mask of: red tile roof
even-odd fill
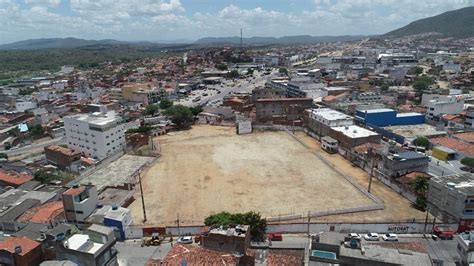
[[[23,256],[31,251],[41,245],[40,244],[40,243],[25,237],[10,237],[0,242],[0,250],[5,250],[11,253],[15,253],[15,247],[17,246],[21,246],[22,250],[23,251],[19,254]]]
[[[461,141],[454,138],[446,137],[442,137],[438,138],[434,138],[430,139],[431,143],[440,145],[454,150],[466,155],[470,156],[474,156],[474,144],[467,144]]]
[[[459,133],[454,135],[455,138],[462,140],[469,143],[474,143],[474,132],[467,132],[463,133]]]
[[[52,220],[63,213],[64,213],[64,207],[62,201],[57,201],[44,204],[28,210],[20,216],[17,220],[20,222],[30,222],[42,224],[48,224]]]
[[[304,252],[305,251],[289,250],[279,250],[281,251],[273,250],[269,250],[267,256],[267,264],[265,265],[272,266],[282,266],[301,265],[303,264]]]
[[[182,245],[178,244],[173,247],[167,255],[164,260],[162,265],[171,266],[180,265],[180,264],[184,258],[189,266],[200,265],[237,265],[239,260],[230,253],[215,251],[203,248],[198,246],[188,245]],[[154,261],[150,261],[145,265],[153,265]]]
[[[63,195],[77,196],[78,195],[84,191],[85,191],[85,186],[80,186],[77,188],[71,188],[64,192]]]
[[[7,171],[0,169],[0,181],[2,181],[8,185],[17,186],[19,186],[33,179],[33,176],[30,175],[26,173],[19,173],[12,171]]]
[[[370,143],[366,143],[356,146],[353,148],[355,152],[360,153],[367,153],[370,148],[377,149],[377,148],[381,148],[385,145],[377,143],[372,143],[368,142]]]
[[[78,150],[74,150],[57,145],[51,145],[47,147],[45,147],[45,150],[49,150],[57,152],[62,154],[66,156],[78,156],[81,152]]]
[[[429,178],[428,179],[432,177],[429,174],[421,172],[412,172],[407,174],[406,174],[396,179],[400,183],[409,185],[413,183],[416,179],[417,176],[421,176]]]

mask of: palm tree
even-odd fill
[[[422,195],[424,196],[429,184],[427,177],[423,176],[417,176],[415,180],[412,184],[412,187],[416,194]]]

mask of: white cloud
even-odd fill
[[[34,6],[39,6],[56,7],[60,5],[61,1],[62,0],[25,0],[25,2],[27,5]]]
[[[474,0],[332,0],[313,0],[313,4],[305,5],[293,0],[297,5],[291,8],[292,12],[276,11],[264,6],[256,6],[252,8],[243,8],[231,3],[217,11],[209,12],[205,9],[191,14],[185,13],[185,8],[179,0],[69,0],[70,12],[63,13],[50,7],[57,7],[63,0],[21,0],[27,5],[22,5],[14,0],[0,0],[0,42],[6,42],[37,37],[66,37],[71,36],[83,38],[113,38],[123,40],[149,40],[191,38],[198,38],[208,36],[235,36],[239,34],[239,29],[243,28],[245,36],[275,36],[307,34],[312,35],[375,34],[386,32],[405,25],[414,20],[438,14],[450,10],[472,5]]]

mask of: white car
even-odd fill
[[[191,244],[193,243],[192,236],[181,236],[183,237],[179,237],[177,240],[177,243],[184,244]]]
[[[398,238],[396,234],[392,234],[390,233],[388,234],[384,234],[382,237],[384,241],[398,241]]]
[[[360,234],[354,233],[350,233],[348,236],[348,238],[352,239],[356,239],[360,240],[362,237]]]
[[[370,241],[379,241],[380,239],[378,234],[376,233],[368,233],[370,234],[366,234],[364,237],[365,240]]]

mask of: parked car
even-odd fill
[[[177,243],[184,244],[191,244],[193,243],[192,236],[181,236],[183,237],[179,237],[177,240]]]
[[[380,239],[378,234],[376,233],[368,233],[370,234],[366,234],[364,237],[365,240],[370,241],[379,241]]]
[[[398,236],[396,234],[390,233],[388,234],[384,234],[382,237],[384,241],[398,241]]]
[[[447,226],[435,226],[433,229],[433,234],[434,234],[440,238],[443,239],[453,239],[455,232],[451,227]]]
[[[269,233],[268,236],[268,240],[273,241],[282,241],[282,233],[276,232],[278,233]]]
[[[350,233],[347,238],[350,239],[358,239],[358,240],[362,239],[362,236],[360,234],[354,233]]]

